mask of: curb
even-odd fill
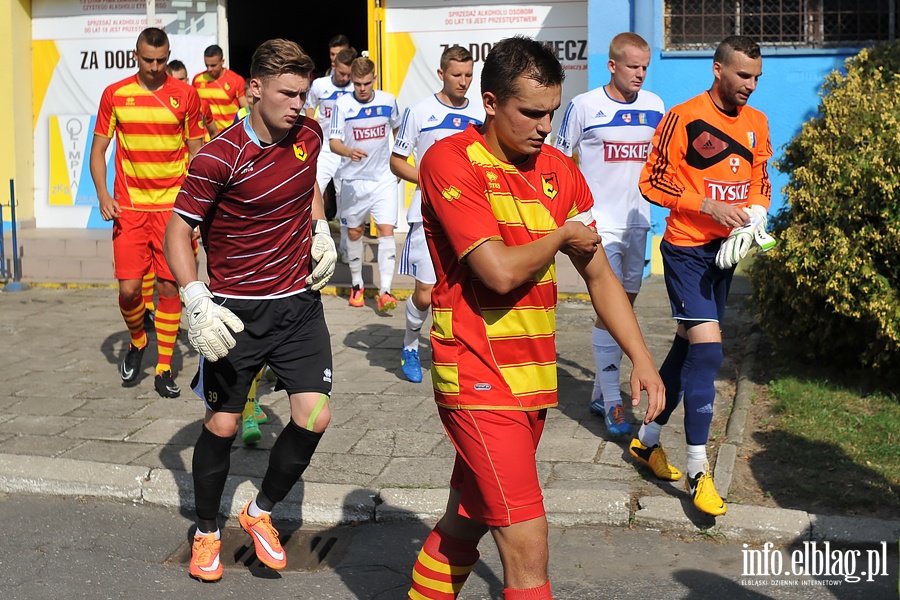
[[[900,539],[900,522],[868,518],[815,515],[801,511],[731,504],[727,515],[715,519],[696,512],[686,499],[657,496],[641,497],[636,513],[630,513],[631,499],[627,491],[592,489],[546,490],[544,495],[549,524],[560,527],[600,525],[639,528],[694,535],[698,533],[740,541],[777,541],[783,543],[824,540],[845,545],[876,545],[887,539]],[[188,511],[193,510],[192,479],[188,472],[55,458],[0,454],[0,492],[87,496],[152,504]],[[449,489],[409,489],[403,488],[367,489],[349,485],[300,482],[279,506],[279,519],[326,526],[417,521],[435,522],[445,509]],[[222,513],[236,519],[246,500],[257,494],[260,478],[228,477]]]

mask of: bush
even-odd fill
[[[803,125],[801,132],[790,142],[776,168],[791,175],[785,191],[787,206],[772,222],[779,245],[754,263],[749,272],[754,291],[751,302],[765,332],[780,349],[800,358],[843,367],[873,367],[885,373],[900,366],[900,304],[898,292],[900,269],[900,103],[900,44],[892,43],[868,48],[846,62],[846,73],[834,72],[825,79],[819,115]]]

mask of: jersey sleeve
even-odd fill
[[[345,123],[344,110],[340,101],[337,101],[332,110],[329,139],[338,139],[342,140],[344,136],[344,129]]]
[[[116,123],[116,119],[113,107],[112,97],[113,95],[111,88],[107,87],[101,96],[94,132],[97,135],[111,139],[114,135]]]
[[[582,128],[580,114],[573,100],[568,105],[559,129],[554,145],[567,156],[571,157],[580,140]]]
[[[243,98],[245,95],[244,91],[245,85],[245,79],[240,75],[232,71],[234,75],[236,88],[235,97],[236,99]]]
[[[187,107],[185,115],[184,131],[186,139],[198,139],[203,138],[206,132],[204,127],[204,123],[212,121],[206,121],[206,116],[203,111],[203,107],[198,93],[195,88],[189,86],[187,96]]]
[[[318,86],[315,85],[315,81],[313,81],[307,94],[306,100],[304,106],[304,110],[316,110],[318,103],[318,99],[316,91]]]
[[[748,198],[748,205],[762,205],[768,210],[771,200],[771,185],[768,174],[768,161],[773,154],[769,132],[768,122],[765,116],[760,113],[760,125],[756,127],[757,131],[756,135],[760,138],[757,142],[757,151],[754,156],[754,161],[752,167],[751,183]]]
[[[422,159],[419,172],[419,181],[424,207],[432,213],[441,226],[458,260],[463,261],[468,254],[482,243],[493,239],[502,240],[498,223],[487,199],[486,189],[465,153],[465,149],[453,144],[443,144],[439,142],[431,147]]]
[[[397,129],[400,125],[401,117],[396,99],[394,98],[392,106],[390,124],[391,122],[391,129]]]
[[[415,114],[410,108],[405,108],[399,130],[392,151],[392,153],[402,156],[407,157],[412,153],[418,139],[419,129],[416,123]]]
[[[180,215],[188,222],[196,225],[203,221],[208,212],[215,207],[219,194],[228,180],[227,165],[220,159],[202,149],[190,163],[188,173],[175,200],[174,212]]]
[[[664,117],[653,136],[651,152],[641,172],[639,185],[641,193],[649,202],[666,208],[691,212],[699,214],[703,198],[702,194],[689,190],[678,181],[678,171],[686,156],[688,136],[680,115],[672,109]]]

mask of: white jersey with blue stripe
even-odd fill
[[[555,146],[569,156],[578,153],[579,166],[587,181],[594,197],[593,215],[599,229],[624,229],[632,227],[650,228],[650,207],[638,189],[640,173],[649,155],[653,135],[665,112],[664,104],[660,97],[648,91],[640,90],[635,100],[629,103],[620,102],[610,98],[604,86],[576,96],[569,104],[562,121]]]
[[[330,152],[330,148],[327,142],[330,138],[330,126],[332,111],[335,103],[340,96],[353,92],[352,82],[348,82],[345,86],[335,86],[331,76],[326,76],[315,79],[310,87],[304,109],[317,110],[315,117],[322,128],[324,138],[326,142],[323,147],[322,152]]]
[[[418,165],[425,153],[436,141],[464,130],[471,123],[479,126],[484,120],[483,105],[468,100],[465,107],[454,107],[443,103],[433,94],[413,104],[405,110],[393,149],[393,153],[406,157],[414,153],[414,162]],[[422,221],[420,192],[417,186],[407,212],[407,222],[413,223]]]
[[[368,155],[359,161],[353,161],[348,157],[343,157],[339,173],[343,180],[366,180],[377,181],[383,179],[386,173],[390,173],[389,161],[390,157],[390,134],[400,123],[400,115],[396,100],[392,94],[379,90],[374,90],[373,99],[366,103],[360,103],[352,93],[344,95],[337,100],[332,113],[330,139],[340,139],[348,148],[364,150]]]

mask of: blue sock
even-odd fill
[[[684,407],[685,434],[688,445],[703,445],[707,443],[713,414],[713,406],[716,393],[714,383],[716,375],[723,361],[722,343],[699,343],[690,345],[683,369]]]
[[[676,335],[669,352],[659,370],[660,376],[666,389],[666,404],[663,410],[654,422],[665,425],[668,421],[672,413],[677,407],[681,401],[682,381],[682,372],[690,345],[687,339]]]

